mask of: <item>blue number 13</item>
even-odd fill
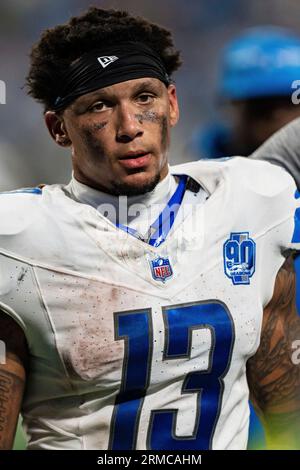
[[[193,435],[186,437],[177,437],[175,433],[177,410],[152,410],[151,415],[146,448],[156,450],[203,450],[211,448],[214,432],[220,411],[223,392],[223,379],[229,369],[234,339],[234,327],[232,318],[227,308],[223,303],[216,301],[209,301],[162,308],[166,330],[166,339],[163,360],[176,360],[190,357],[191,351],[192,331],[199,329],[209,329],[211,333],[211,344],[209,354],[209,364],[207,369],[187,373],[182,386],[182,393],[197,393],[197,406],[196,423]],[[109,448],[115,450],[135,449],[140,415],[143,403],[149,384],[153,340],[151,316],[151,309],[135,311],[115,313],[115,334],[116,340],[125,339],[125,353],[121,388],[117,397],[111,424]]]

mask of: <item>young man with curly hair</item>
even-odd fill
[[[28,449],[160,449],[167,450],[242,449],[246,447],[249,415],[248,400],[249,392],[264,421],[271,446],[297,448],[299,444],[294,428],[299,418],[299,368],[291,359],[294,341],[299,337],[299,321],[295,307],[293,274],[280,269],[288,252],[299,249],[299,232],[294,181],[283,170],[270,164],[237,158],[223,162],[199,162],[169,167],[167,156],[171,128],[176,125],[179,115],[175,86],[171,77],[180,64],[179,52],[175,50],[170,32],[145,20],[120,11],[91,8],[84,14],[45,32],[32,50],[30,71],[27,80],[30,95],[43,104],[46,124],[52,137],[58,145],[70,147],[74,174],[69,185],[53,185],[21,190],[0,196],[1,229],[0,234],[1,275],[0,279],[1,337],[7,348],[7,363],[0,366],[1,396],[0,447],[11,448],[18,413],[21,408],[29,439]]]

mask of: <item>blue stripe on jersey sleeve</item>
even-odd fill
[[[300,241],[300,207],[296,209],[294,217],[294,231],[292,239],[292,243],[299,243]],[[295,199],[299,199],[300,197],[300,192],[297,190],[296,189],[295,195]]]
[[[1,192],[0,195],[7,194],[18,194],[20,193],[35,194],[39,195],[42,194],[42,189],[36,187],[34,188],[24,188],[16,190],[10,191]]]

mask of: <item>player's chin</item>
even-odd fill
[[[144,194],[153,190],[160,180],[160,176],[159,172],[147,169],[141,169],[143,168],[133,171],[131,171],[125,175],[117,182],[115,181],[113,184],[113,192],[118,195],[125,195],[129,196],[140,195]]]

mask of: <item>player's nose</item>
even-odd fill
[[[142,123],[137,114],[135,108],[127,105],[121,105],[118,110],[117,119],[117,125],[116,138],[118,142],[128,142],[134,139],[143,135],[143,128]]]

